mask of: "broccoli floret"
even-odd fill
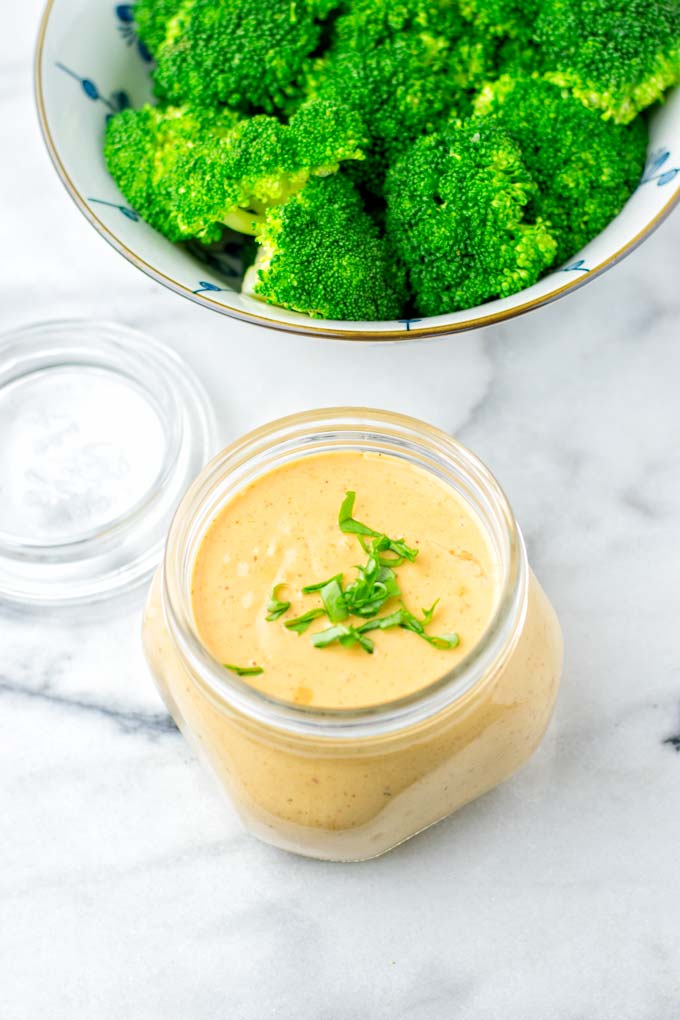
[[[537,189],[523,163],[518,145],[489,118],[472,118],[464,122],[452,122],[445,130],[417,141],[387,174],[387,232],[408,269],[418,309],[425,315],[436,315],[477,305],[492,298],[508,296],[534,283],[554,259],[557,244],[543,221],[527,222],[527,208]]]
[[[360,112],[347,105],[325,99],[311,99],[305,102],[289,120],[290,131],[292,135],[297,159],[306,167],[315,168],[313,172],[327,174],[335,172],[341,161],[363,161],[364,151],[369,142],[364,119]]]
[[[604,121],[597,112],[586,107],[568,92],[535,76],[514,78],[505,76],[484,88],[476,103],[477,114],[492,114],[520,147],[525,165],[539,188],[528,208],[548,223],[558,243],[556,262],[562,262],[586,245],[618,214],[636,187],[644,168],[648,138],[646,126],[641,118],[626,126]]]
[[[168,10],[178,9],[165,23],[165,31],[161,39],[162,14],[153,19],[142,4],[138,13],[157,62],[154,74],[155,91],[160,98],[171,103],[214,104],[220,102],[244,113],[260,112],[273,113],[287,104],[307,58],[316,48],[321,36],[321,21],[334,7],[332,0],[181,0],[180,4],[167,3]]]
[[[173,241],[196,240],[196,247],[221,243],[225,225],[257,239],[259,253],[244,282],[244,290],[261,300],[311,315],[341,319],[393,319],[408,308],[429,316],[469,307],[530,287],[550,266],[572,257],[617,215],[638,183],[647,152],[646,122],[636,114],[680,81],[680,0],[352,0],[136,0],[134,7],[140,38],[157,59],[153,82],[162,107],[122,112],[109,120],[105,159],[124,196],[142,217]]]
[[[152,55],[156,54],[162,45],[167,35],[168,25],[178,14],[183,4],[183,0],[139,0],[134,5],[133,10],[138,36]]]
[[[557,85],[568,87],[584,104],[601,111],[603,116],[619,123],[630,122],[637,113],[662,97],[665,90],[680,82],[680,5],[677,0],[545,0],[536,25],[536,36],[547,77]]]
[[[267,303],[320,318],[367,321],[397,319],[406,300],[405,273],[389,246],[363,208],[361,198],[348,177],[341,173],[334,176],[312,178],[304,189],[282,205],[269,209],[257,235],[261,248],[255,263],[245,275],[243,291]]]
[[[108,168],[123,195],[143,219],[170,239],[176,242],[196,235],[209,242],[219,238],[222,229],[215,224],[226,216],[230,205],[221,177],[216,174],[217,159],[215,153],[222,139],[233,130],[238,116],[227,110],[147,107],[136,110],[124,110],[108,120],[104,153]]]
[[[146,221],[174,242],[195,237],[207,243],[219,240],[224,225],[254,235],[259,217],[269,205],[283,202],[293,193],[302,188],[311,175],[335,173],[341,160],[362,158],[358,145],[363,129],[360,117],[322,101],[310,102],[286,125],[273,117],[262,115],[239,121],[236,114],[225,109],[144,107],[138,111],[126,110],[111,118],[107,127],[105,155],[110,172],[128,201]]]
[[[347,104],[363,114],[371,140],[366,162],[356,169],[355,178],[377,194],[382,194],[386,169],[414,139],[442,125],[455,112],[461,114],[469,111],[473,91],[489,78],[495,43],[475,37],[454,4],[440,0],[432,4],[417,0],[396,4],[386,0],[353,0],[347,13],[336,19],[333,43],[325,56],[316,62],[309,76],[308,91]]]
[[[541,0],[459,0],[459,5],[462,15],[472,22],[478,31],[500,38],[529,40],[532,36]]]

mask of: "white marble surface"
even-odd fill
[[[109,316],[152,332],[190,359],[216,402],[224,440],[274,416],[306,407],[352,402],[398,409],[429,419],[460,437],[486,459],[508,490],[527,537],[533,563],[561,615],[566,641],[566,673],[554,723],[539,754],[516,779],[382,860],[357,866],[324,865],[285,855],[244,836],[169,723],[144,667],[139,646],[139,606],[109,607],[95,619],[0,616],[0,1017],[4,1020],[213,1020],[454,1020],[677,1020],[680,1014],[680,756],[668,739],[680,735],[680,474],[679,213],[622,265],[568,299],[504,326],[441,341],[389,347],[349,346],[264,332],[203,311],[144,278],[96,236],[67,198],[44,153],[33,109],[30,66],[40,0],[4,6],[0,50],[0,328],[54,316]]]

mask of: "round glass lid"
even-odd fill
[[[0,599],[14,603],[63,604],[95,600],[129,589],[147,577],[160,560],[170,519],[185,489],[215,451],[214,417],[204,390],[188,366],[166,346],[134,330],[112,324],[83,321],[64,321],[31,326],[0,336]]]

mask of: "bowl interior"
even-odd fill
[[[91,223],[118,250],[142,270],[171,289],[218,311],[275,328],[321,336],[338,336],[353,339],[405,338],[454,332],[499,321],[541,305],[573,289],[614,264],[652,231],[680,197],[680,89],[676,89],[662,106],[652,112],[647,166],[640,185],[619,216],[595,239],[560,268],[518,294],[470,309],[436,317],[388,322],[355,322],[318,320],[267,305],[240,294],[240,247],[237,234],[225,252],[201,254],[172,244],[143,222],[124,200],[107,171],[102,150],[106,117],[127,105],[138,106],[150,99],[149,56],[135,35],[131,4],[112,4],[103,0],[49,0],[40,32],[36,62],[36,94],[42,126],[53,161],[69,192]]]

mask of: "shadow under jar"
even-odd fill
[[[504,781],[530,757],[540,741],[551,716],[561,673],[562,639],[555,613],[529,568],[525,548],[510,506],[494,478],[476,457],[441,431],[411,418],[366,409],[334,409],[296,415],[267,425],[236,442],[209,464],[185,496],[169,533],[164,561],[153,582],[144,619],[144,650],[163,698],[181,730],[211,767],[237,808],[247,829],[263,840],[295,853],[327,860],[354,861],[377,857]],[[435,476],[454,491],[483,527],[497,568],[497,589],[491,619],[479,640],[444,676],[398,699],[359,708],[322,708],[273,698],[226,669],[208,652],[199,635],[192,606],[192,579],[196,558],[207,530],[225,505],[252,482],[301,457],[348,451],[395,457]],[[313,690],[314,676],[300,679]]]

